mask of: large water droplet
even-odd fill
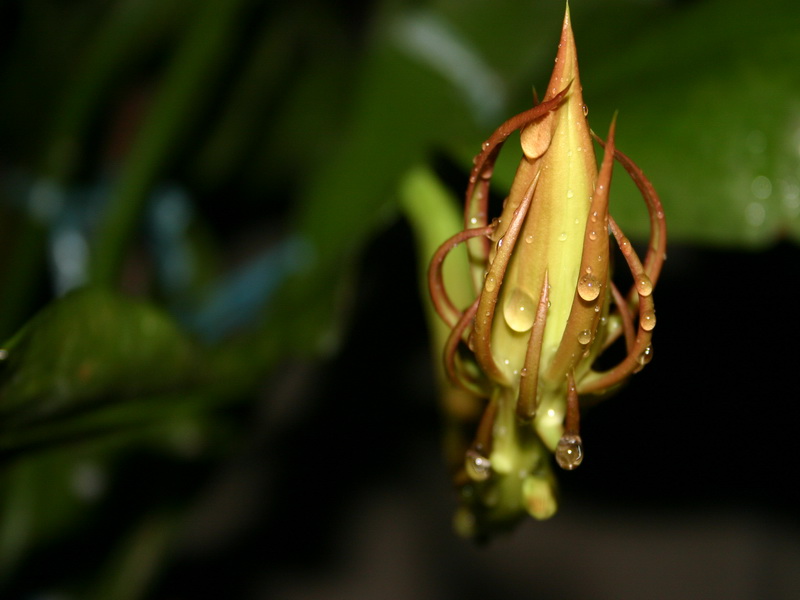
[[[565,434],[558,442],[555,452],[555,457],[557,462],[560,467],[566,470],[572,470],[581,464],[583,457],[582,441],[579,435]]]
[[[647,310],[643,312],[640,318],[640,324],[642,328],[646,331],[651,331],[655,327],[656,323],[656,318],[654,310]]]
[[[578,293],[583,300],[590,301],[596,300],[600,293],[600,282],[595,276],[589,273],[585,273],[579,280],[578,285]]]
[[[476,450],[471,449],[466,452],[465,459],[465,468],[468,476],[474,481],[485,481],[491,474],[491,460]]]
[[[491,293],[495,290],[496,286],[496,279],[495,277],[490,275],[486,278],[485,283],[485,287],[486,291]]]
[[[534,238],[535,237],[531,234],[530,234],[525,237],[525,242],[529,244],[533,242]]]
[[[635,285],[637,290],[640,295],[645,296],[649,296],[652,292],[653,288],[652,283],[649,277],[645,273],[641,273],[635,276]]]
[[[511,329],[520,332],[528,331],[532,327],[535,317],[536,305],[532,297],[520,288],[515,288],[507,298],[504,305],[504,316],[507,323]]]
[[[597,233],[595,230],[591,230],[588,236],[591,241],[595,241],[597,238]]]
[[[578,333],[578,341],[581,345],[585,345],[590,343],[592,336],[590,330],[583,330]]]

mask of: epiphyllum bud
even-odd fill
[[[655,321],[652,294],[664,257],[666,233],[660,202],[651,185],[638,168],[614,147],[614,122],[610,129],[602,163],[598,170],[581,89],[575,46],[567,9],[554,71],[541,104],[505,122],[489,139],[476,159],[466,197],[464,230],[446,242],[433,257],[429,274],[431,292],[438,314],[453,328],[445,350],[445,365],[451,380],[489,399],[473,445],[468,451],[461,482],[469,486],[471,517],[489,525],[513,520],[523,509],[540,519],[556,511],[549,456],[553,452],[560,467],[572,470],[584,459],[579,429],[578,395],[601,393],[617,385],[648,362],[652,354],[650,340]],[[650,214],[651,241],[643,264],[608,212],[613,159],[618,159],[639,188]],[[500,217],[488,222],[488,193],[494,163],[507,137],[519,129],[523,156]],[[477,298],[463,311],[452,304],[442,282],[441,267],[448,252],[461,242],[467,242]],[[616,240],[635,282],[628,294],[622,294],[610,280],[610,234]],[[598,372],[591,368],[599,352],[623,336],[627,356],[612,370]]]

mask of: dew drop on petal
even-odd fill
[[[652,283],[649,277],[645,273],[641,273],[635,276],[635,285],[638,293],[642,296],[649,296],[652,292],[653,288]]]
[[[533,242],[534,238],[535,237],[531,234],[530,234],[525,237],[525,242],[529,244]]]
[[[485,481],[491,474],[491,460],[472,448],[466,452],[465,459],[465,468],[468,475],[473,481]]]
[[[565,434],[558,442],[555,452],[555,457],[557,462],[560,467],[566,470],[572,470],[581,464],[583,457],[582,441],[579,435]]]
[[[643,312],[640,318],[640,324],[642,328],[646,331],[651,331],[655,327],[656,323],[656,318],[654,310],[647,310]]]
[[[567,233],[563,232],[558,236],[558,240],[561,241],[566,241],[567,237]]]
[[[529,330],[532,326],[535,318],[536,304],[531,296],[520,288],[514,288],[504,303],[504,316],[507,323],[512,330],[519,332],[524,332]]]
[[[600,283],[594,275],[587,273],[579,279],[577,290],[581,298],[586,301],[593,301],[600,295]]]
[[[591,331],[587,330],[583,330],[578,333],[578,341],[582,346],[590,343],[592,337]]]
[[[486,291],[491,293],[495,290],[496,286],[496,278],[493,276],[488,276],[486,279],[485,283],[485,287]]]
[[[597,238],[597,233],[595,230],[591,230],[588,236],[591,241],[595,241]]]

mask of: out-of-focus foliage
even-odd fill
[[[279,3],[256,0],[25,0],[0,4],[0,237],[0,333],[5,341],[0,380],[0,597],[25,597],[54,590],[80,598],[141,598],[163,568],[175,516],[191,505],[208,474],[209,464],[228,449],[242,411],[256,402],[259,381],[268,380],[288,358],[334,356],[352,313],[360,250],[398,216],[398,190],[407,189],[419,165],[434,163],[463,180],[481,141],[505,118],[531,105],[531,86],[546,84],[564,7],[559,2],[504,0],[332,3],[321,0]],[[661,193],[673,240],[756,247],[800,234],[800,81],[793,56],[800,54],[794,7],[785,0],[573,1],[572,12],[590,121],[601,136],[614,110],[619,109],[617,147],[634,157]],[[632,238],[647,230],[630,188],[616,186],[611,209]],[[95,532],[95,554],[49,568],[84,531]],[[122,503],[129,465],[163,472]],[[516,157],[498,166],[498,181],[510,182]]]

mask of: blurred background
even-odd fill
[[[441,451],[435,352],[428,337],[415,219],[426,219],[406,202],[409,177],[420,169],[439,180],[459,203],[479,144],[503,121],[531,105],[533,88],[546,86],[558,42],[564,5],[552,0],[361,0],[357,2],[226,0],[4,0],[0,6],[0,337],[0,598],[47,600],[278,598],[790,599],[800,597],[799,470],[794,456],[798,393],[793,374],[800,328],[791,278],[800,263],[800,15],[788,0],[573,0],[570,5],[590,123],[601,136],[618,109],[617,146],[639,164],[661,194],[670,233],[668,259],[656,292],[655,360],[615,397],[588,410],[581,419],[586,458],[579,470],[560,474],[561,508],[553,520],[531,521],[481,547],[456,537],[450,525],[456,500]],[[647,240],[647,212],[621,170],[615,176],[611,212],[635,244]],[[518,153],[511,141],[496,176],[498,195],[510,183]]]

